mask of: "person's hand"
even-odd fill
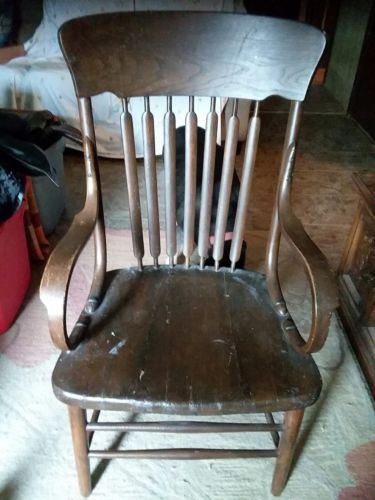
[[[23,45],[16,45],[12,46],[0,48],[0,64],[5,64],[11,60],[18,57],[21,57],[26,55],[26,51],[24,49]]]

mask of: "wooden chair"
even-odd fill
[[[53,343],[63,351],[52,375],[55,396],[68,405],[81,494],[89,496],[91,489],[89,458],[211,459],[216,458],[277,457],[271,492],[278,496],[285,485],[305,407],[315,402],[321,390],[321,378],[310,353],[320,350],[326,339],[331,315],[337,304],[336,288],[324,256],[307,235],[292,210],[290,193],[302,102],[325,43],[323,34],[314,28],[291,21],[227,14],[156,12],[92,16],[69,21],[60,29],[60,42],[75,85],[82,129],[86,173],[86,202],[68,232],[52,253],[42,280],[41,297],[47,308]],[[105,91],[111,91],[123,100],[121,124],[133,246],[138,267],[106,273],[106,247],[98,162],[90,97]],[[279,179],[266,256],[266,275],[235,269],[242,242],[260,126],[258,113],[261,101],[273,94],[291,100]],[[212,178],[218,117],[215,111],[215,97],[251,98],[253,112],[249,123],[239,199],[231,250],[231,268],[220,268],[239,126],[235,103],[226,138],[213,253],[217,265],[212,269],[203,265],[208,252],[212,194]],[[91,450],[92,433],[101,430],[167,432],[271,432],[275,448],[260,450],[207,449]],[[288,311],[278,280],[278,251],[281,234],[286,238],[307,273],[312,295],[312,330],[304,341]],[[176,208],[175,121],[172,96],[190,96],[186,120],[184,243],[185,266],[175,265],[176,243]],[[67,290],[76,260],[92,233],[95,241],[95,272],[87,304],[69,336],[66,327]],[[209,415],[265,413],[265,424],[182,421],[115,423],[98,422],[100,409],[187,415]],[[166,250],[170,264],[159,265],[160,236],[153,120],[148,96],[167,96],[164,125],[165,205]],[[132,117],[127,105],[128,97],[145,96],[145,110],[142,117],[150,251],[154,266],[143,266],[144,246]],[[211,107],[207,115],[203,181],[198,244],[201,266],[189,265],[194,243],[197,154],[197,118],[193,108],[195,96],[211,97]],[[277,424],[272,417],[274,411],[285,411],[284,424]],[[92,420],[87,422],[86,409],[94,410]]]

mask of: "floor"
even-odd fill
[[[357,203],[357,195],[350,178],[354,172],[367,172],[375,169],[374,161],[375,145],[363,132],[354,121],[344,115],[339,105],[324,88],[314,87],[307,98],[301,129],[294,179],[293,196],[294,208],[309,234],[325,254],[334,270],[338,267]],[[255,238],[248,254],[248,268],[261,267],[271,215],[272,203],[277,181],[283,137],[288,111],[283,101],[273,98],[262,104],[260,144],[256,164],[247,228],[247,242]],[[124,169],[122,161],[100,158],[100,166],[106,174],[103,178],[104,208],[107,227],[114,229],[126,229],[130,227],[126,205]],[[84,197],[82,190],[84,176],[82,156],[69,150],[65,156],[67,175],[68,206],[65,220],[69,222],[73,214],[83,205]],[[143,225],[147,227],[145,196],[144,187],[141,183]],[[163,184],[163,164],[158,161],[158,184],[161,191]],[[244,149],[237,159],[237,169],[240,173]],[[140,179],[144,178],[140,162]],[[159,212],[163,214],[163,204]]]
[[[58,355],[49,340],[45,312],[38,298],[38,287],[43,265],[33,264],[33,280],[23,310],[13,327],[0,338],[0,444],[3,458],[0,462],[0,498],[6,500],[50,499],[57,500],[78,498],[66,410],[54,397],[50,385],[50,375]],[[314,357],[323,376],[324,390],[318,402],[306,411],[297,452],[298,460],[282,497],[286,499],[371,499],[375,490],[375,478],[371,463],[375,463],[375,416],[372,401],[338,320],[334,317],[326,347]],[[351,119],[343,115],[338,105],[323,89],[314,88],[306,103],[294,183],[293,199],[295,209],[310,235],[327,256],[332,268],[337,269],[357,202],[351,179],[352,173],[374,170],[375,146]],[[272,499],[269,493],[274,460],[256,460],[185,462],[119,461],[94,463],[94,490],[91,498],[106,499],[128,498],[133,499]],[[262,105],[262,131],[246,234],[248,245],[247,268],[262,269],[270,212],[269,206],[276,184],[283,130],[286,120],[285,107],[275,99]],[[134,263],[129,249],[130,239],[122,162],[114,160],[101,159],[108,243],[111,250],[109,268]],[[284,244],[280,259],[282,284],[292,313],[302,332],[307,333],[309,326],[309,290],[302,271]],[[65,155],[67,207],[64,217],[50,241],[54,244],[65,231],[74,214],[84,201],[82,155],[68,150]],[[93,252],[90,244],[80,260],[73,278],[69,301],[71,322],[78,313],[89,284]],[[267,446],[269,438],[257,436],[247,445],[248,438],[212,436],[209,444],[216,446]],[[130,447],[168,446],[172,438],[119,436],[115,439]],[[177,437],[178,446],[202,445],[201,438]],[[162,164],[158,163],[158,177],[162,185]],[[106,443],[112,445],[111,436],[105,436]],[[239,173],[242,154],[238,158]],[[247,417],[239,416],[239,421],[245,421]],[[135,418],[124,414],[124,419]]]

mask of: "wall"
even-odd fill
[[[363,42],[367,26],[370,11],[372,4],[372,0],[342,0],[333,44],[332,51],[325,84],[326,88],[331,92],[343,107],[345,111],[348,109],[349,102],[357,70]]]

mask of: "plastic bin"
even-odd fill
[[[51,166],[56,172],[59,187],[55,186],[47,177],[33,177],[32,181],[34,193],[37,201],[41,224],[46,235],[52,233],[58,223],[64,209],[65,205],[64,174],[64,169],[63,154],[65,146],[65,139],[61,138],[44,151]]]
[[[23,203],[16,213],[8,220],[4,223],[0,225],[0,334],[6,332],[13,322],[21,306],[30,282],[30,266],[24,224],[24,215],[25,205]]]

